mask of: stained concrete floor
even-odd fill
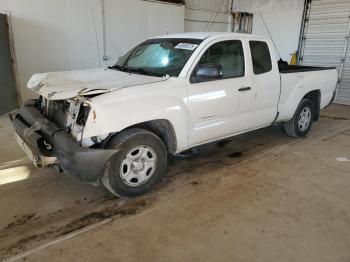
[[[21,261],[218,261],[261,261],[350,262],[350,161],[340,161],[350,159],[350,106],[333,105],[322,112],[321,120],[314,125],[310,134],[304,139],[293,139],[285,136],[279,126],[269,127],[220,142],[207,145],[199,148],[199,154],[191,159],[180,159],[170,158],[167,176],[154,192],[132,200],[115,199],[101,187],[95,187],[81,183],[68,175],[57,174],[52,170],[38,170],[33,168],[14,141],[9,123],[5,118],[0,118],[0,230],[0,260]]]

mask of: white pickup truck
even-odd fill
[[[337,69],[331,68],[289,66],[279,60],[271,43],[261,37],[246,34],[224,33],[184,33],[153,38],[143,41],[124,55],[111,67],[103,69],[35,74],[28,83],[28,88],[39,94],[40,98],[28,101],[18,110],[10,113],[17,140],[36,166],[41,168],[56,166],[59,170],[73,174],[83,181],[95,184],[102,182],[113,194],[123,197],[132,197],[149,191],[164,175],[167,163],[167,153],[177,154],[196,146],[265,127],[277,122],[283,123],[286,134],[295,138],[307,135],[313,122],[318,120],[320,110],[332,102],[337,82]]]

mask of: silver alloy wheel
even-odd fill
[[[157,156],[153,148],[147,145],[141,145],[135,147],[128,151],[121,163],[119,172],[120,176],[127,186],[136,187],[141,185],[147,182],[152,176],[156,170]]]
[[[298,118],[298,127],[301,132],[305,131],[309,126],[311,121],[311,109],[308,107],[306,107],[301,110],[301,111]]]

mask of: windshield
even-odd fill
[[[194,51],[202,41],[197,39],[152,39],[144,42],[137,46],[122,57],[118,61],[112,68],[117,70],[161,77],[166,75],[170,76],[177,77]]]

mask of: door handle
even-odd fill
[[[242,92],[251,90],[251,87],[241,87],[243,88],[239,88],[238,91]]]

